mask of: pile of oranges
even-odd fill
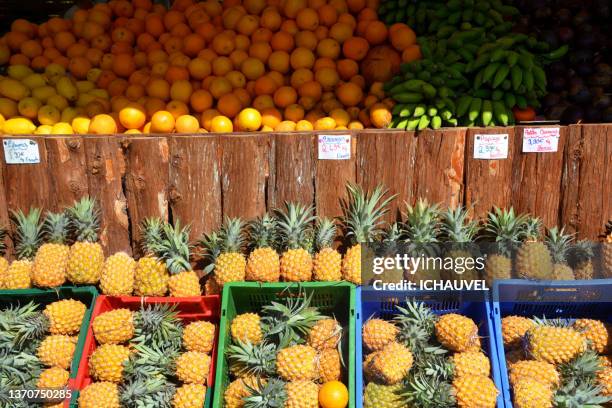
[[[196,3],[192,0],[176,0],[170,9],[147,0],[113,0],[87,9],[78,9],[70,19],[53,18],[39,25],[21,19],[14,21],[9,32],[0,39],[0,65],[7,65],[5,76],[0,77],[0,125],[5,134],[86,134],[200,132],[327,130],[386,126],[391,118],[392,102],[384,96],[383,83],[397,73],[401,62],[421,58],[414,32],[406,25],[396,24],[388,28],[376,18],[377,0],[208,0]]]

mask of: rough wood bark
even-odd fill
[[[314,179],[315,171],[315,142],[313,134],[295,133],[281,133],[271,135],[271,163],[268,197],[268,209],[283,207],[286,201],[296,201],[301,203],[314,205],[315,187]]]
[[[56,137],[46,137],[45,142],[47,151],[50,180],[52,194],[51,195],[50,209],[53,211],[61,211],[67,206],[72,205],[75,201],[89,193],[86,169],[86,161],[84,143],[80,136],[60,136]]]
[[[8,230],[10,227],[10,222],[8,210],[8,206],[5,187],[4,182],[4,165],[0,165],[0,228],[4,228]],[[12,241],[8,237],[3,241],[6,246],[5,255],[8,259],[12,259]],[[2,163],[4,163],[4,159],[2,157]]]
[[[219,156],[220,151],[218,135],[191,135],[189,136],[176,136],[169,138],[170,156],[170,176],[169,199],[173,220],[180,219],[184,223],[191,223],[191,239],[197,239],[204,233],[208,233],[220,227],[222,218],[222,203]]]
[[[122,147],[122,138],[115,136],[88,136],[83,138],[85,149],[88,181],[90,195],[96,198],[100,206],[101,212],[101,228],[100,241],[108,255],[118,251],[123,251],[132,254],[126,200],[123,188],[123,177],[125,173],[125,159]]]
[[[511,198],[512,204],[517,212],[534,214],[541,219],[546,227],[558,226],[561,201],[561,182],[563,171],[563,164],[564,150],[568,132],[568,127],[561,127],[558,151],[553,153],[522,153],[522,146],[524,126],[515,128],[515,140],[511,190],[512,194]]]
[[[140,225],[145,218],[152,217],[158,217],[165,221],[168,221],[168,201],[167,192],[169,181],[169,151],[167,139],[163,137],[149,137],[130,138],[124,145],[126,149],[125,193],[130,224],[132,245],[134,254],[140,254],[141,242]]]
[[[415,156],[415,178],[413,202],[420,197],[428,198],[429,202],[438,203],[454,208],[463,203],[465,151],[467,128],[448,128],[439,130],[426,130],[417,134],[417,148]]]
[[[582,126],[578,125],[570,125],[568,128],[568,134],[564,148],[564,155],[561,194],[561,207],[560,222],[562,226],[565,226],[567,231],[574,233],[578,230],[579,225],[578,214],[578,205],[580,189],[579,190],[580,165],[582,158]]]
[[[493,206],[504,207],[510,206],[512,202],[512,193],[510,188],[512,177],[512,163],[514,155],[516,139],[514,127],[478,128],[468,129],[465,165],[465,193],[464,202],[467,207],[472,207],[475,217],[484,217]],[[508,158],[503,160],[484,160],[474,159],[474,138],[480,134],[507,134],[509,138],[508,150]]]
[[[222,208],[224,216],[239,217],[246,220],[262,215],[267,211],[267,186],[269,174],[269,157],[270,147],[269,136],[265,134],[255,135],[233,134],[235,135],[220,135],[221,155],[221,164]]]

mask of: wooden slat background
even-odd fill
[[[596,239],[601,235],[606,221],[612,218],[612,125],[576,125],[562,128],[558,153],[522,154],[522,127],[479,129],[458,128],[412,132],[369,130],[352,133],[352,159],[343,161],[317,160],[317,133],[287,133],[137,137],[87,136],[32,137],[39,142],[41,163],[32,165],[7,165],[3,159],[0,168],[0,224],[9,226],[9,211],[37,206],[55,212],[88,193],[99,200],[102,220],[101,240],[108,253],[123,251],[139,255],[139,225],[145,217],[155,216],[192,224],[192,240],[219,227],[225,216],[249,219],[284,205],[284,201],[298,201],[314,205],[318,214],[333,217],[340,215],[340,199],[346,198],[346,182],[357,182],[369,190],[382,183],[397,197],[386,220],[396,220],[405,210],[405,203],[413,203],[420,197],[449,206],[466,205],[480,218],[494,206],[514,206],[519,212],[529,212],[542,218],[547,226],[562,225],[582,238]],[[506,133],[509,138],[509,159],[489,161],[473,159],[474,136],[486,133]]]

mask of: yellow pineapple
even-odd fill
[[[218,233],[214,232],[205,236],[201,240],[201,244],[206,250],[206,255],[210,263],[205,270],[206,273],[211,273],[217,285],[221,288],[227,283],[232,282],[244,281],[246,276],[246,260],[242,252],[244,242],[243,233],[243,222],[238,218],[232,218],[226,217],[223,225]]]
[[[363,325],[362,332],[362,336],[363,342],[367,349],[371,351],[376,351],[380,350],[390,343],[396,341],[399,330],[394,324],[381,319],[370,319]]]
[[[560,230],[556,227],[549,230],[545,240],[552,257],[553,263],[553,274],[552,278],[555,280],[574,280],[575,278],[573,270],[568,264],[567,257],[571,242],[573,238],[571,235],[565,234],[563,228]]]
[[[128,360],[130,355],[130,351],[128,347],[122,345],[110,344],[102,344],[94,350],[89,359],[89,371],[92,377],[98,381],[105,381],[117,383],[121,382],[123,378],[123,369],[124,365]]]
[[[76,242],[71,246],[66,273],[68,280],[75,284],[97,284],[100,278],[104,261],[104,254],[101,246],[98,242],[99,218],[99,211],[96,207],[96,203],[94,199],[86,197],[76,203],[67,210],[70,218],[70,224],[76,235]]]
[[[601,259],[602,273],[604,278],[612,278],[612,221],[608,221],[606,225],[606,229],[607,233],[606,237],[601,245]]]
[[[285,387],[287,396],[287,400],[285,402],[285,408],[319,408],[319,402],[318,396],[319,392],[319,386],[312,381],[302,380],[298,380],[296,381],[288,382]]]
[[[292,203],[288,202],[286,205],[286,211],[276,210],[278,222],[281,247],[283,251],[280,261],[280,274],[283,281],[294,282],[298,282],[311,281],[313,268],[312,257],[310,252],[312,241],[312,223],[314,219],[312,206],[307,207],[298,203]]]
[[[201,384],[185,384],[177,388],[172,400],[172,404],[173,408],[200,408],[204,406],[206,394],[206,387]]]
[[[230,328],[232,339],[236,342],[249,342],[254,345],[261,343],[263,339],[263,335],[261,325],[261,319],[259,315],[255,313],[244,313],[237,316],[232,320]]]
[[[587,342],[583,335],[571,328],[563,327],[556,327],[543,324],[526,331],[525,342],[528,355],[534,359],[540,361],[544,361],[555,365],[568,362],[584,352],[587,348]]]
[[[206,295],[220,295],[221,293],[221,289],[213,277],[209,275],[206,280],[205,284],[204,285],[204,290]]]
[[[513,403],[516,408],[552,408],[554,396],[553,389],[548,385],[531,378],[525,378],[516,382],[513,386]]]
[[[598,320],[590,319],[576,319],[572,326],[575,330],[581,333],[589,342],[589,347],[593,350],[600,354],[608,354],[612,349],[612,328],[610,325]]]
[[[340,380],[342,375],[342,366],[340,352],[336,349],[326,349],[319,352],[319,377],[322,382],[326,382],[331,381]]]
[[[340,341],[342,332],[342,326],[340,326],[337,320],[331,318],[327,318],[317,321],[316,323],[308,333],[307,344],[319,351],[329,349],[336,349]]]
[[[607,397],[612,397],[612,368],[608,367],[605,367],[597,372],[597,384],[602,388],[601,395]]]
[[[560,376],[555,366],[555,365],[542,361],[530,360],[523,360],[512,364],[509,369],[509,379],[510,383],[513,387],[521,381],[525,379],[530,379],[541,383],[552,389],[554,389],[558,387],[560,383]]]
[[[212,358],[205,353],[193,351],[188,351],[179,356],[176,361],[176,377],[182,382],[188,384],[201,384],[205,385],[209,374],[209,370]]]
[[[190,323],[184,328],[182,338],[184,348],[189,351],[194,351],[206,353],[210,353],[212,351],[215,339],[215,334],[216,328],[214,324],[206,321],[196,321],[191,323]]]
[[[287,381],[308,380],[315,380],[318,374],[317,361],[317,351],[312,347],[304,345],[297,345],[285,348],[279,351],[277,355],[276,365],[278,375],[283,379]]]
[[[43,224],[43,231],[46,237],[46,242],[37,251],[32,269],[32,283],[38,287],[55,287],[60,286],[66,282],[66,271],[70,249],[67,243],[69,224],[69,216],[64,212],[60,213],[48,213]]]
[[[491,370],[489,358],[483,353],[479,351],[466,351],[453,354],[451,358],[453,366],[454,376],[457,377],[467,375],[472,375],[489,376]]]
[[[441,278],[453,281],[459,280],[468,281],[476,280],[480,278],[480,271],[475,264],[475,255],[477,251],[473,242],[479,231],[479,222],[470,218],[468,208],[458,207],[454,209],[448,208],[442,215],[441,230],[445,245],[445,258],[460,261],[466,266],[462,269],[456,268],[457,262],[447,263],[446,262],[441,272]]]
[[[15,245],[15,254],[17,259],[11,263],[4,277],[3,287],[7,289],[23,289],[31,287],[32,260],[35,256],[41,242],[42,227],[40,223],[41,210],[33,207],[27,215],[20,210],[12,213],[12,220],[15,225],[15,233],[13,238]]]
[[[506,348],[512,349],[521,347],[523,338],[527,331],[536,325],[533,320],[520,316],[507,316],[501,319],[502,327],[502,334],[504,346]]]
[[[413,364],[414,359],[410,350],[405,346],[396,342],[391,342],[369,359],[364,367],[367,376],[373,381],[387,385],[393,385],[398,383],[406,377]]]
[[[133,258],[124,252],[119,252],[112,255],[105,260],[100,279],[100,287],[103,294],[113,296],[128,296],[132,294],[134,287],[134,283],[136,264]]]
[[[156,257],[153,248],[162,240],[162,222],[160,218],[148,218],[143,221],[141,226],[142,244],[142,249],[145,256],[141,257],[137,262],[134,274],[134,293],[138,296],[166,296],[168,289],[168,285],[169,275],[164,263],[159,261]]]
[[[77,334],[81,327],[86,310],[86,305],[77,300],[71,299],[65,299],[51,303],[46,306],[43,312],[49,321],[49,332],[52,334],[61,334],[70,335]]]
[[[276,249],[277,244],[276,227],[276,222],[275,218],[266,213],[264,216],[253,221],[248,226],[248,233],[250,245],[250,253],[246,264],[245,279],[248,281],[271,282],[278,282],[280,278],[280,259]]]
[[[115,309],[98,315],[93,321],[92,326],[95,339],[101,344],[118,344],[123,343],[131,339],[134,335],[134,317],[132,312],[128,309]]]
[[[117,384],[109,382],[94,382],[85,387],[79,394],[78,404],[79,408],[120,408],[119,399],[119,390]]]
[[[575,243],[572,248],[570,258],[575,278],[579,280],[588,280],[593,279],[595,272],[593,263],[595,243],[587,240],[582,240]]]
[[[262,385],[265,385],[265,380],[262,380],[255,377],[243,377],[235,380],[228,385],[224,393],[225,408],[242,408],[245,404],[244,398],[252,395],[248,388],[254,389],[258,389],[258,379]]]
[[[525,231],[526,239],[522,245],[517,251],[515,261],[515,267],[518,276],[525,279],[551,279],[553,276],[553,264],[550,252],[544,242],[539,241],[541,222],[538,218],[529,218],[527,222]]]
[[[42,371],[36,383],[36,387],[40,389],[59,389],[63,388],[67,385],[69,378],[69,371],[60,367],[51,367]]]
[[[7,229],[0,227],[0,289],[4,289],[4,283],[5,277],[8,271],[9,265],[8,259],[4,258],[6,250],[6,244],[5,239],[6,241]]]
[[[475,322],[469,318],[458,314],[450,313],[441,316],[435,325],[435,333],[438,340],[443,346],[452,351],[458,352],[473,351],[480,347],[480,339],[478,336],[478,328]]]
[[[313,259],[313,276],[315,281],[340,281],[342,278],[342,255],[335,249],[332,246],[336,237],[336,226],[333,221],[327,218],[320,218],[317,223],[315,234],[315,248],[316,252]]]
[[[499,392],[491,379],[487,376],[471,375],[456,377],[452,384],[454,390],[458,408],[495,408],[497,399]]]
[[[343,226],[345,230],[345,237],[351,241],[352,245],[347,249],[342,262],[342,273],[343,279],[356,284],[362,284],[362,245],[372,241],[382,234],[382,218],[388,211],[388,205],[395,196],[384,198],[388,191],[379,185],[371,194],[367,194],[361,187],[353,184],[347,184],[348,200],[342,202],[343,218]]]
[[[56,366],[67,370],[71,364],[76,345],[69,336],[61,335],[50,335],[43,339],[43,340],[38,347],[37,352],[38,359],[40,360],[43,365],[50,367]]]
[[[431,204],[425,199],[419,198],[414,206],[406,203],[406,219],[404,233],[407,239],[410,243],[410,255],[416,258],[420,257],[425,260],[438,257],[442,258],[443,254],[439,252],[438,238],[441,226],[440,220],[441,214],[439,204]],[[416,268],[406,271],[408,280],[415,282],[420,282],[424,280],[441,280],[443,271],[442,265],[424,262]],[[453,251],[452,256],[470,255],[465,253],[461,254],[462,251]],[[457,276],[453,271],[449,271],[446,277],[453,278]]]

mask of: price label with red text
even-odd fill
[[[351,135],[318,135],[318,158],[321,160],[349,160],[351,156]]]
[[[560,135],[560,129],[557,127],[542,127],[540,128],[524,128],[523,137],[523,146],[522,151],[525,153],[536,153],[557,152]]]
[[[506,159],[508,156],[508,134],[476,134],[474,141],[474,158],[477,159],[491,160]]]

